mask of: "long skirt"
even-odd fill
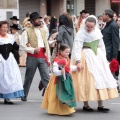
[[[20,62],[19,66],[23,66],[22,67],[26,66],[26,63],[27,53],[23,51],[22,56],[20,56]]]
[[[99,76],[101,80],[101,85],[98,84],[100,84],[100,80],[96,86],[101,86],[104,79],[103,75],[104,76],[106,77],[105,80],[108,76],[108,81],[109,83],[109,79],[113,80],[113,85],[116,84],[112,75],[110,72],[108,64],[107,66],[103,64],[103,63],[107,64],[107,60],[103,61],[102,60],[104,59],[99,59],[100,56],[100,58],[103,57],[99,55],[99,57],[94,55],[92,59],[92,54],[94,54],[92,50],[86,50],[88,49],[81,51],[81,61],[83,68],[83,70],[70,73],[73,79],[73,83],[75,91],[76,97],[76,101],[96,101],[109,99],[118,97],[118,94],[117,87],[109,88],[105,87],[105,85],[104,84],[102,89],[99,88],[99,89],[95,87],[95,77],[94,72],[98,72],[97,73],[99,72],[100,73],[100,77],[98,74],[98,78]],[[90,71],[90,67],[93,67],[95,67],[96,71],[94,71],[93,73],[92,68]],[[98,60],[97,63],[96,63],[92,60]],[[112,86],[112,82],[111,84],[108,86]],[[101,51],[98,51],[98,55],[100,52]],[[99,65],[98,68],[97,68],[97,64]],[[75,64],[75,62],[72,63]],[[100,60],[100,64],[99,62]]]
[[[24,96],[23,87],[21,75],[18,64],[17,63],[12,53],[10,53],[8,59],[6,60],[3,58],[1,54],[0,55],[0,98],[17,98],[22,97]]]
[[[54,75],[52,75],[46,90],[44,96],[41,107],[43,109],[47,109],[49,114],[63,115],[67,115],[71,114],[75,112],[74,108],[69,107],[68,105],[64,104],[61,102],[59,100],[56,94],[56,87],[55,80],[56,76]]]

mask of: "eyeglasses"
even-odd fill
[[[94,29],[94,27],[92,27],[86,26],[86,29]]]

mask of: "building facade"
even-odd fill
[[[105,9],[109,9],[111,8],[117,13],[119,13],[120,9],[120,0],[0,0],[0,20],[5,20],[6,18],[9,22],[10,20],[9,18],[13,16],[14,15],[20,18],[20,22],[22,22],[25,17],[26,13],[29,12],[37,12],[42,16],[46,15],[55,16],[58,18],[60,14],[64,13],[62,12],[67,12],[71,14],[72,15],[74,14],[78,16],[81,10],[82,11],[84,9],[88,11],[90,14],[101,15],[102,15]]]
[[[103,13],[105,9],[109,9],[111,8],[111,4],[110,0],[33,0],[35,1],[31,0],[19,0],[19,12],[21,20],[25,17],[25,13],[28,12],[32,12],[37,11],[42,16],[46,15],[55,16],[58,18],[60,14],[64,13],[62,12],[67,12],[71,14],[72,16],[72,14],[79,15],[80,11],[84,9],[85,9],[91,14],[93,14],[98,15],[103,14]]]
[[[0,21],[5,20],[7,20],[10,24],[11,22],[10,18],[14,15],[18,17],[19,17],[19,1],[17,0],[0,0]]]
[[[115,12],[119,15],[120,13],[120,0],[113,0],[109,1],[111,2],[111,7],[114,11]]]

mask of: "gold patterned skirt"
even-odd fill
[[[45,92],[41,107],[43,109],[47,109],[49,114],[63,115],[67,115],[71,114],[75,112],[74,108],[72,108],[67,105],[60,102],[56,94],[56,90],[55,77],[57,76],[53,75],[52,75],[50,79],[49,83]]]
[[[20,62],[19,66],[26,66],[27,53],[23,51],[22,54],[22,56],[20,58]]]
[[[74,88],[76,96],[76,101],[93,101],[104,100],[118,97],[118,93],[117,88],[111,89],[96,89],[94,85],[94,78],[93,76],[88,69],[87,64],[85,59],[85,55],[84,51],[82,51],[81,60],[82,65],[84,69],[80,71],[72,72],[71,74],[73,81]],[[74,62],[73,63],[74,65]]]

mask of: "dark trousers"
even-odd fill
[[[43,84],[44,88],[46,88],[50,78],[49,73],[49,69],[48,65],[45,60],[44,58],[36,58],[28,56],[27,58],[26,65],[26,71],[24,85],[23,84],[24,89],[25,97],[27,97],[29,92],[30,87],[35,73],[37,68],[39,69],[40,77],[41,75],[41,80]]]

